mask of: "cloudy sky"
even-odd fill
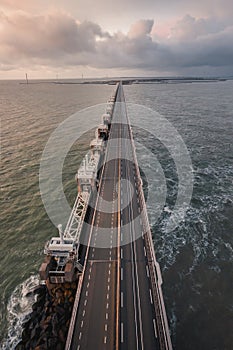
[[[0,79],[13,78],[23,78],[26,71],[31,78],[53,78],[57,75],[61,78],[79,78],[82,74],[86,77],[127,76],[207,75],[214,76],[233,75],[233,0],[227,0],[114,0],[0,0]]]

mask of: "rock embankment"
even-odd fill
[[[29,318],[24,324],[21,342],[16,346],[16,350],[43,350],[47,349],[62,350],[64,349],[74,302],[77,285],[74,281],[73,283],[66,283],[64,284],[50,285],[48,289],[47,286],[42,286],[37,289],[36,292],[38,294],[37,301],[32,308],[32,312],[29,316]]]

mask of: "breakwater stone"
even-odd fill
[[[76,281],[71,283],[57,284],[47,284],[47,286],[41,286],[34,291],[37,293],[37,301],[33,304],[32,311],[23,326],[22,339],[15,348],[17,350],[43,350],[47,349],[62,350],[64,349],[73,307],[77,286]]]

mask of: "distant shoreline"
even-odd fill
[[[195,78],[189,77],[191,78],[130,78],[108,79],[98,79],[100,80],[93,79],[87,80],[81,79],[73,81],[67,79],[55,81],[38,80],[38,81],[34,80],[26,82],[24,81],[18,83],[23,85],[36,84],[46,84],[69,85],[75,85],[98,84],[113,85],[117,84],[121,79],[123,85],[140,84],[169,84],[188,83],[192,83],[201,82],[205,83],[214,82],[227,81],[227,78]]]

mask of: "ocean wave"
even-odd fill
[[[39,278],[37,275],[33,275],[25,281],[16,287],[11,296],[8,303],[7,308],[8,333],[2,345],[1,349],[4,350],[14,349],[21,339],[22,329],[23,324],[27,321],[30,314],[32,310],[32,305],[36,302],[37,296],[34,292],[36,287],[39,285]]]
[[[166,203],[158,221],[157,218],[156,204],[148,206],[148,214],[155,240],[156,247],[156,251],[164,269],[168,268],[174,264],[177,256],[185,245],[191,244],[193,252],[193,263],[190,267],[190,274],[204,258],[211,257],[213,261],[218,260],[224,249],[225,252],[224,259],[228,260],[233,258],[233,252],[231,243],[229,241],[229,237],[225,237],[222,233],[223,227],[222,222],[224,219],[228,220],[227,208],[232,207],[233,199],[232,195],[233,191],[232,176],[233,178],[233,169],[229,166],[216,166],[211,165],[204,167],[195,168],[194,189],[191,202],[184,218],[179,224],[177,228],[171,232],[166,232],[167,223],[173,212],[173,204],[176,197],[177,187],[175,183],[171,188],[167,188],[167,194]],[[153,182],[148,188],[149,191],[156,191],[155,186],[157,182]],[[182,212],[176,211],[177,221]]]

